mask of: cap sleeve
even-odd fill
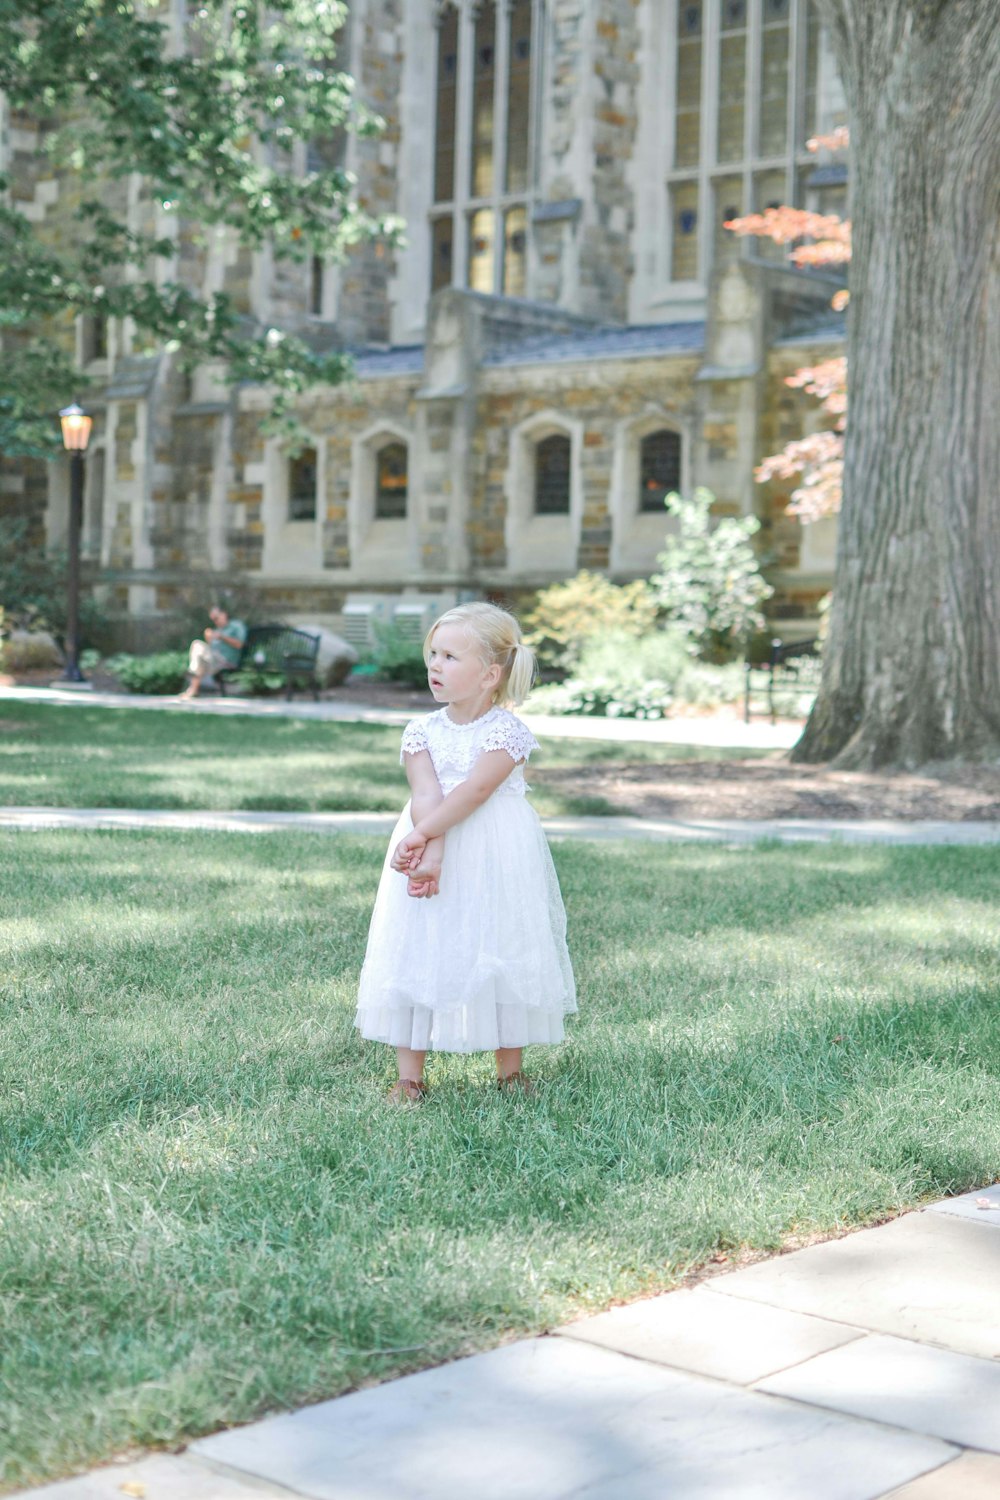
[[[404,729],[401,742],[400,763],[404,763],[403,757],[408,754],[415,754],[428,749],[426,716],[410,720]]]
[[[537,741],[524,724],[514,714],[504,713],[487,726],[480,748],[483,752],[498,750],[505,750],[515,763],[526,761],[532,751],[539,748]]]

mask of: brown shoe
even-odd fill
[[[424,1081],[400,1078],[390,1089],[387,1096],[388,1101],[394,1105],[411,1104],[418,1104],[423,1101],[427,1093],[427,1087]]]
[[[520,1069],[510,1074],[497,1079],[497,1089],[501,1094],[531,1096],[537,1092],[537,1084]]]

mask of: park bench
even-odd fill
[[[226,679],[243,670],[282,675],[286,699],[291,699],[295,682],[305,680],[311,688],[314,699],[319,700],[319,686],[317,666],[320,637],[282,624],[249,626],[239,660],[234,666],[217,670],[214,674],[221,695],[226,696]]]
[[[754,707],[755,697],[762,697],[772,723],[776,721],[779,695],[813,693],[818,689],[820,669],[819,639],[814,637],[809,639],[784,642],[779,637],[771,640],[766,657],[754,659],[748,652],[745,662],[744,721],[749,723]]]

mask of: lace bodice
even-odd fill
[[[514,763],[526,761],[532,750],[539,748],[537,742],[523,723],[508,710],[496,706],[469,724],[454,724],[445,708],[410,721],[403,733],[400,757],[428,749],[442,790],[446,795],[467,778],[480,754],[498,750],[506,750]],[[496,792],[524,795],[526,788],[522,765],[514,764],[510,774]]]

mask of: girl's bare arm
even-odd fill
[[[420,861],[429,842],[438,838],[467,817],[486,801],[510,774],[514,763],[506,750],[498,750],[481,753],[468,778],[446,796],[429,812],[414,818],[414,831],[401,841],[392,860],[396,869],[406,869]]]

